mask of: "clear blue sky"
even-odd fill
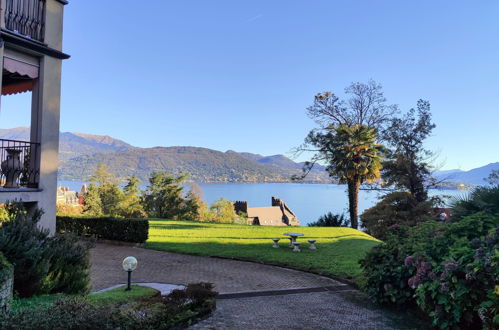
[[[304,112],[317,92],[329,90],[341,93],[350,82],[374,79],[383,85],[387,99],[405,110],[415,105],[419,98],[430,100],[437,128],[427,146],[439,153],[443,169],[460,168],[465,170],[499,160],[499,1],[291,1],[177,0],[121,1],[73,0],[66,8],[64,50],[73,57],[64,63],[61,130],[110,135],[140,147],[182,145],[201,146],[223,151],[231,149],[268,155],[283,153],[300,144],[314,124]],[[0,126],[4,128],[29,124],[28,116],[20,116],[19,105],[26,104],[25,95],[3,99]]]

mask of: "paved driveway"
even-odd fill
[[[213,316],[192,327],[194,329],[275,329],[283,327],[290,329],[397,329],[400,322],[399,316],[381,310],[371,305],[362,293],[334,280],[313,274],[277,267],[248,262],[171,253],[126,246],[120,246],[99,243],[91,252],[92,262],[91,274],[93,290],[97,291],[126,281],[127,274],[121,268],[121,261],[128,256],[135,256],[138,260],[138,268],[133,274],[133,282],[152,282],[184,285],[195,282],[212,282],[220,295],[217,304],[217,310]]]
[[[215,290],[221,293],[262,290],[268,290],[298,288],[306,288],[343,285],[334,280],[309,273],[255,263],[216,258],[186,255],[125,246],[121,246],[105,244],[97,244],[96,248],[92,249],[92,267],[91,272],[93,292],[120,283],[125,283],[128,275],[122,269],[121,263],[126,256],[135,256],[138,260],[137,270],[133,272],[133,282],[153,282],[175,284],[186,284],[196,282],[210,282],[215,284]]]

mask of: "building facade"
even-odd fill
[[[247,224],[251,225],[274,226],[299,226],[300,224],[298,218],[288,206],[285,202],[278,198],[272,197],[271,202],[271,206],[267,207],[248,207],[248,201],[238,201],[234,202],[234,208],[236,213],[245,213],[247,216]]]
[[[63,14],[67,0],[0,0],[0,64],[3,69],[0,84],[3,99],[13,94],[32,92],[30,138],[26,141],[8,140],[0,139],[0,204],[16,201],[25,203],[28,208],[41,208],[44,212],[40,225],[54,233],[55,228],[60,111],[61,77],[62,61],[70,56],[62,52]],[[0,102],[0,128],[2,128],[1,115],[2,110]]]

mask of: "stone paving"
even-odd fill
[[[305,293],[286,295],[232,299],[223,299],[217,300],[217,309],[213,316],[189,328],[190,329],[215,329],[219,330],[236,329],[321,329],[399,329],[392,320],[377,310],[371,310],[347,299],[351,292],[332,293],[326,292],[318,293]]]
[[[97,291],[126,282],[127,274],[121,269],[121,261],[128,256],[135,256],[138,260],[138,267],[133,273],[133,282],[162,283],[181,285],[196,282],[212,282],[221,296],[217,301],[217,309],[213,316],[191,327],[193,329],[275,329],[283,327],[290,329],[399,329],[400,318],[370,305],[366,296],[360,292],[332,279],[304,272],[254,263],[215,258],[185,255],[151,250],[127,246],[120,246],[99,243],[91,252],[92,262],[91,274],[93,290]]]
[[[196,282],[209,282],[215,284],[215,290],[220,293],[299,288],[304,288],[343,285],[334,280],[309,273],[255,263],[216,258],[186,255],[145,249],[127,246],[122,246],[106,244],[97,244],[96,248],[91,250],[92,263],[91,274],[93,292],[122,283],[127,283],[127,273],[121,268],[122,260],[128,256],[135,256],[138,261],[138,266],[132,275],[132,282],[150,282],[183,285]]]

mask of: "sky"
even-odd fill
[[[398,105],[403,112],[414,106],[419,98],[430,101],[436,128],[426,146],[438,154],[436,165],[443,169],[469,169],[499,161],[499,1],[384,1],[380,0],[334,1],[253,0],[249,1],[165,0],[134,1],[128,0],[71,0],[65,11],[64,51],[72,57],[63,63],[61,130],[113,136],[140,147],[184,145],[258,153],[263,155],[286,154],[302,143],[305,136],[315,125],[305,112],[317,92],[332,91],[341,96],[349,83],[373,79],[382,84],[389,103]],[[29,125],[29,94],[1,98],[0,128]]]

